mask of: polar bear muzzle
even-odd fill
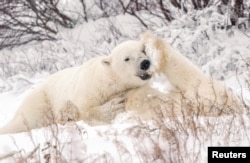
[[[143,73],[139,75],[138,76],[143,80],[147,80],[151,78],[153,76],[149,74],[145,72],[146,73]]]

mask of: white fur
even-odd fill
[[[143,39],[145,42],[148,55],[151,56],[157,70],[159,83],[152,82],[137,89],[131,91],[125,96],[127,97],[126,110],[133,111],[140,117],[145,120],[152,119],[158,119],[162,117],[168,118],[183,115],[196,115],[217,116],[224,113],[228,114],[235,113],[241,113],[242,110],[237,99],[232,93],[232,91],[226,88],[222,83],[211,78],[202,73],[202,71],[189,60],[173,48],[166,42],[161,39],[156,37],[149,33],[144,35]]]
[[[149,58],[142,52],[144,47],[142,41],[127,41],[115,47],[109,56],[102,56],[94,58],[85,63],[81,66],[74,67],[65,69],[52,75],[43,83],[32,91],[25,99],[18,110],[14,117],[4,128],[0,129],[0,133],[11,133],[20,132],[49,125],[53,123],[61,123],[63,124],[69,121],[84,120],[84,121],[93,125],[109,123],[116,114],[124,109],[123,98],[119,97],[109,101],[111,97],[124,91],[143,85],[148,80],[143,80],[139,77],[144,73],[152,74],[151,69],[144,71],[140,70],[140,63],[145,59]],[[124,60],[129,57],[129,61]]]

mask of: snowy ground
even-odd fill
[[[95,127],[91,127],[83,122],[61,126],[53,126],[46,128],[34,130],[32,132],[0,136],[0,162],[21,162],[25,160],[29,162],[45,162],[49,159],[53,162],[127,162],[207,162],[207,146],[245,146],[250,144],[250,117],[246,115],[215,117],[181,117],[175,121],[166,119],[160,123],[152,122],[142,122],[128,113],[118,116],[111,125]],[[133,18],[127,15],[123,15],[109,19],[103,19],[78,26],[72,30],[63,29],[58,35],[59,41],[55,42],[46,41],[41,43],[27,45],[9,50],[0,51],[1,74],[0,83],[0,127],[8,122],[14,114],[20,103],[28,92],[50,74],[64,68],[79,64],[97,55],[106,55],[115,45],[124,40],[137,38],[143,30]],[[245,81],[249,75],[250,70],[246,67],[245,62],[249,63],[250,55],[250,38],[237,29],[225,30],[220,29],[226,18],[218,14],[218,13],[212,8],[180,17],[167,26],[159,28],[154,27],[154,32],[163,37],[196,64],[206,73],[217,79],[222,80],[237,93],[242,95],[245,100],[250,100],[249,90]],[[112,33],[114,26],[120,35]],[[115,25],[110,24],[111,20]]]

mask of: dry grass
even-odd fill
[[[78,123],[73,123],[65,126],[53,125],[46,129],[42,129],[39,134],[45,137],[44,141],[37,140],[36,135],[33,131],[28,133],[29,140],[33,143],[33,149],[29,151],[25,151],[18,143],[13,135],[13,142],[16,146],[16,150],[0,156],[0,162],[58,162],[62,163],[71,162],[159,162],[167,162],[180,163],[187,162],[198,163],[207,161],[207,148],[210,146],[245,146],[250,144],[250,118],[249,113],[250,109],[249,102],[245,100],[241,92],[241,102],[245,112],[242,114],[234,112],[227,114],[219,114],[216,116],[204,116],[202,113],[205,106],[201,104],[191,105],[189,100],[183,97],[181,105],[183,109],[171,118],[166,116],[167,114],[161,109],[175,110],[174,105],[166,105],[170,108],[159,107],[167,103],[165,99],[159,99],[160,103],[152,108],[159,118],[151,121],[142,121],[130,113],[125,113],[118,116],[112,125],[99,128],[87,127]],[[96,153],[91,152],[91,143],[96,142],[107,142],[104,144],[95,143]],[[210,107],[210,111],[218,109],[225,109],[224,106],[215,107],[215,103],[211,103]],[[249,78],[246,78],[246,84],[242,88],[250,88]],[[100,149],[112,148],[112,150],[97,150]]]
[[[88,143],[91,134],[81,126],[75,125],[70,127],[72,143],[69,141],[65,142],[61,140],[64,133],[61,126],[50,126],[50,130],[45,132],[44,134],[47,140],[44,144],[37,144],[35,136],[33,133],[29,133],[30,140],[34,142],[34,148],[31,152],[26,152],[17,146],[17,150],[0,157],[0,161],[19,162],[85,162],[171,162],[206,162],[206,151],[208,146],[245,146],[246,144],[250,144],[250,119],[248,115],[236,115],[231,115],[215,117],[204,117],[196,115],[184,116],[168,119],[164,119],[156,121],[144,122],[133,116],[129,116],[123,121],[131,125],[125,127],[120,124],[114,124],[107,128],[101,129],[96,128],[97,139],[101,138],[108,142],[109,146],[114,148],[116,152],[105,151],[93,153],[88,153],[90,147]],[[75,146],[74,137],[79,137],[79,135],[84,135],[88,137],[79,142],[81,146]],[[64,155],[66,150],[70,148],[71,150],[71,154]],[[95,144],[97,149],[106,144]],[[79,153],[78,158],[74,157],[75,153]],[[69,136],[69,132],[65,136]]]

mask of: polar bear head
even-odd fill
[[[148,80],[150,79],[153,73],[153,70],[151,62],[145,51],[145,47],[143,43],[140,41],[135,41],[130,40],[122,43],[113,49],[111,53],[104,61],[105,64],[111,66],[112,69],[117,76],[123,81],[127,84],[129,84],[133,86],[139,86],[143,84]]]

